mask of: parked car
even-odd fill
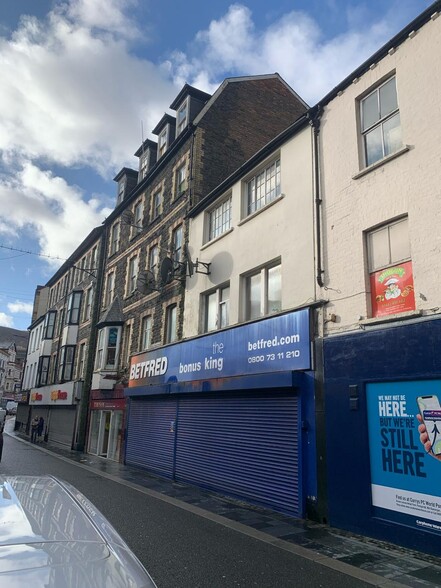
[[[0,586],[13,586],[17,588],[127,588],[155,588],[155,583],[142,565],[113,527],[88,499],[70,484],[50,476],[13,476],[0,479]]]
[[[6,405],[6,410],[8,415],[15,415],[17,411],[17,409],[18,403],[14,401],[8,401]]]

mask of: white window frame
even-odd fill
[[[136,290],[136,284],[139,271],[139,256],[137,252],[136,254],[129,257],[127,261],[127,267],[126,290],[126,295],[127,297],[133,294]]]
[[[147,262],[148,266],[147,269],[152,272],[153,276],[156,278],[158,273],[159,261],[159,245],[155,242],[150,248],[148,252],[148,257]]]
[[[94,371],[116,371],[117,369],[119,359],[121,335],[121,326],[106,326],[99,330],[97,343],[97,347],[95,359],[95,366]],[[110,335],[116,335],[115,344],[110,346]],[[113,362],[109,364],[108,360],[113,354],[109,354],[109,350],[115,350],[113,357]]]
[[[384,224],[366,233],[368,264],[368,270],[371,275],[379,271],[411,260],[410,243],[409,238],[407,241],[409,245],[409,255],[402,257],[393,257],[391,247],[391,228],[401,224],[406,224],[407,234],[409,237],[408,217],[404,217]],[[375,265],[374,260],[372,237],[383,231],[387,233],[386,237],[388,242],[389,256],[387,262],[381,264]]]
[[[163,130],[160,133],[158,137],[158,159],[163,156],[166,152],[168,147],[169,127],[168,123]]]
[[[151,314],[143,316],[141,319],[140,338],[140,350],[143,351],[148,349],[151,347],[153,326],[153,318]]]
[[[147,175],[149,163],[149,151],[148,149],[143,152],[139,158],[139,166],[138,181],[140,181],[145,178],[146,174]]]
[[[177,341],[177,315],[178,307],[177,303],[172,303],[167,305],[165,309],[164,332],[164,343],[168,344]]]
[[[188,125],[189,119],[189,96],[184,101],[179,107],[176,112],[176,132],[177,136],[183,132]],[[185,113],[181,121],[180,120],[180,115],[181,111]]]
[[[83,342],[79,343],[78,347],[77,360],[77,366],[76,377],[78,380],[83,379],[84,375],[86,355],[87,344],[84,340]]]
[[[126,178],[122,178],[118,183],[118,187],[117,204],[118,205],[123,201],[124,197],[125,190],[126,186]]]
[[[203,294],[203,303],[201,306],[203,310],[202,325],[202,331],[205,333],[221,329],[229,326],[230,287],[230,284],[225,284],[215,289]],[[215,309],[215,316],[210,318],[210,313],[212,309]],[[209,302],[209,301],[211,298],[214,303],[212,307]]]
[[[232,196],[230,195],[217,204],[217,205],[207,212],[207,241],[213,240],[231,229],[232,221]]]
[[[143,229],[143,220],[144,212],[143,199],[141,198],[134,204],[133,209],[133,225],[135,225],[131,227],[131,236],[132,238],[137,235],[141,233]]]
[[[110,305],[114,298],[115,286],[115,270],[112,270],[114,271],[110,271],[107,275],[106,282],[106,292],[104,302],[104,306],[106,307],[110,306]]]
[[[244,185],[245,217],[253,214],[270,203],[274,201],[281,196],[281,162],[280,155],[267,163],[259,169],[256,172],[252,177],[246,180]]]
[[[268,264],[252,272],[247,273],[243,278],[243,284],[244,310],[245,320],[254,320],[261,317],[270,315],[281,311],[283,307],[283,302],[282,297],[283,293],[282,288],[282,269],[281,262],[279,259],[278,261]],[[280,304],[278,308],[274,309],[269,309],[269,277],[270,271],[279,268],[280,274]],[[252,314],[251,299],[250,293],[251,289],[251,279],[258,276],[260,277],[260,281],[259,285],[260,291],[260,296],[259,298],[260,306],[258,314]]]
[[[367,167],[374,164],[397,151],[402,147],[401,132],[401,125],[396,84],[396,76],[393,75],[377,86],[359,101],[360,121],[360,129],[362,140],[362,145],[364,166]],[[393,79],[395,83],[395,88],[396,106],[392,111],[385,113],[382,117],[381,108],[381,91],[387,84],[391,83]],[[397,116],[398,124],[392,129],[399,129],[400,140],[396,144],[389,152],[386,147],[385,134],[384,132],[385,126],[392,121]],[[381,156],[370,159],[367,146],[367,138],[378,132],[379,132],[381,137]],[[364,105],[371,99],[376,98],[378,117],[375,121],[366,126],[364,121],[365,115]]]
[[[163,191],[162,187],[152,192],[151,205],[151,221],[155,220],[160,216],[162,212],[163,198]],[[158,197],[158,202],[157,200]]]
[[[91,286],[85,291],[84,306],[84,311],[83,322],[90,320],[91,316],[92,307],[93,291],[93,286]]]
[[[179,198],[179,197],[185,193],[188,187],[187,172],[187,161],[185,161],[178,166],[175,171],[175,199]]]
[[[172,258],[175,263],[178,263],[182,261],[183,251],[184,237],[183,230],[183,226],[184,225],[180,224],[175,227],[172,230],[171,242],[171,246]],[[179,234],[181,238],[177,239],[177,237]]]
[[[119,249],[120,233],[120,225],[119,221],[116,221],[111,227],[110,235],[109,252],[109,256],[111,256],[117,253]]]

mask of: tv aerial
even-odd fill
[[[143,226],[136,225],[135,222],[134,216],[132,211],[128,210],[126,210],[121,216],[121,220],[123,224],[141,230]]]
[[[196,261],[192,261],[189,249],[186,243],[183,248],[184,256],[184,260],[186,260],[182,263],[186,266],[186,276],[192,277],[194,273],[198,273],[206,275],[210,275],[210,269],[211,263],[202,262],[196,259]]]
[[[174,278],[174,261],[169,257],[165,257],[162,261],[160,265],[160,273],[161,279],[164,284],[169,284]]]
[[[136,284],[136,289],[141,293],[145,295],[149,295],[155,291],[159,291],[156,285],[156,281],[153,273],[150,269],[139,273]]]

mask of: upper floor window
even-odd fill
[[[168,124],[162,131],[159,136],[158,139],[158,158],[162,156],[166,152],[167,148],[168,136]]]
[[[139,170],[138,181],[142,180],[147,174],[149,161],[149,154],[148,149],[141,154],[141,155],[139,159]]]
[[[404,218],[387,224],[367,233],[367,247],[371,297],[372,316],[377,317],[416,309],[415,304],[412,267],[408,229],[408,219]]]
[[[111,370],[116,369],[118,358],[118,350],[120,342],[121,332],[121,327],[111,326],[113,327],[105,327],[100,330],[98,334],[97,351],[95,361],[95,370],[107,369]]]
[[[56,333],[58,337],[61,336],[64,324],[65,310],[63,307],[59,312],[58,316],[57,327],[57,333]]]
[[[139,200],[135,205],[133,211],[133,218],[134,218],[132,230],[132,236],[138,234],[142,231],[143,219],[143,201]]]
[[[88,321],[91,317],[92,302],[93,296],[93,287],[90,287],[85,293],[84,314],[83,320]]]
[[[44,386],[48,384],[48,380],[50,360],[50,356],[42,356],[39,358],[39,362],[37,376],[37,386]]]
[[[182,257],[183,235],[183,229],[182,224],[173,230],[172,235],[172,258],[174,262],[180,262]]]
[[[185,129],[188,124],[188,99],[186,99],[182,105],[181,105],[177,111],[177,135],[178,135]]]
[[[279,158],[249,180],[246,184],[247,210],[247,215],[251,214],[255,212],[278,197],[281,193],[280,164]]]
[[[55,311],[49,311],[46,315],[45,319],[44,330],[44,339],[52,339],[54,335],[54,333],[56,317],[57,312]]]
[[[75,350],[75,346],[69,346],[71,345],[61,347],[59,360],[58,367],[58,381],[61,382],[68,381],[72,380],[73,374],[73,370]]]
[[[151,346],[152,332],[153,320],[152,322],[152,317],[153,316],[149,315],[142,318],[141,327],[141,350],[146,350]]]
[[[157,273],[159,256],[159,249],[158,245],[155,244],[150,248],[148,256],[148,269],[152,274],[152,275],[156,277]]]
[[[110,272],[107,276],[106,289],[104,301],[106,307],[110,305],[110,304],[113,300],[114,296],[115,282],[115,272]]]
[[[118,188],[117,205],[118,205],[123,201],[124,197],[125,190],[126,186],[126,182],[125,178],[124,178],[120,180],[118,184]]]
[[[360,104],[361,128],[365,161],[365,165],[368,166],[395,152],[402,146],[401,135],[400,115],[398,107],[396,85],[396,78],[392,77],[361,100]]]
[[[90,259],[90,271],[92,271],[92,272],[97,270],[97,246],[94,246],[91,252]]]
[[[173,342],[177,340],[177,304],[173,304],[166,307],[165,322],[165,343],[169,343]]]
[[[75,325],[79,324],[80,308],[81,304],[82,292],[78,291],[76,292],[72,292],[69,297],[68,301],[68,305],[66,317],[66,324]]]
[[[217,289],[216,290],[205,295],[203,309],[204,307],[204,332],[207,332],[215,330],[228,326],[229,322],[229,309],[230,289],[228,285]]]
[[[86,343],[84,342],[79,345],[78,351],[77,368],[77,379],[82,379],[84,376],[85,365],[86,353]]]
[[[151,215],[151,220],[157,219],[156,218],[161,214],[163,197],[162,196],[162,189],[158,189],[160,190],[155,191],[152,196]]]
[[[187,167],[186,162],[178,167],[175,173],[176,174],[175,179],[175,196],[176,198],[182,195],[187,189]]]
[[[208,237],[209,241],[217,237],[227,231],[231,228],[232,200],[231,196],[218,205],[208,213],[209,222]]]
[[[282,303],[281,296],[282,292],[281,287],[281,264],[264,267],[245,277],[245,316],[246,320],[252,320],[270,314],[281,311],[282,307]]]
[[[110,246],[109,255],[113,255],[114,254],[118,251],[119,245],[119,231],[120,229],[119,222],[112,224],[110,235]]]
[[[138,257],[139,256],[135,255],[128,260],[128,266],[127,285],[126,294],[127,296],[133,293],[136,289],[136,284],[138,273]]]

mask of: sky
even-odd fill
[[[185,82],[212,93],[226,77],[278,72],[311,107],[431,3],[424,0],[368,0],[361,2],[346,0],[245,0],[241,2],[196,0],[33,0],[0,0],[0,325],[23,330],[30,326],[35,287],[45,283],[95,226],[99,226],[115,206],[116,190],[115,176],[123,166],[139,168],[134,154],[146,137],[156,139],[151,132],[182,87]]]

